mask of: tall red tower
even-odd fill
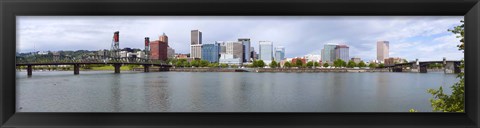
[[[119,31],[115,31],[117,32],[114,32],[114,35],[112,40],[111,49],[111,57],[115,59],[119,58],[120,56],[119,40]]]

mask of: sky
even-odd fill
[[[459,60],[465,56],[456,46],[460,43],[458,37],[447,30],[461,24],[462,16],[17,16],[17,52],[73,50],[91,50],[110,49],[114,31],[120,31],[120,48],[128,47],[144,49],[144,37],[150,37],[150,40],[157,40],[160,35],[164,33],[169,37],[169,46],[174,48],[176,53],[189,53],[190,37],[190,31],[198,29],[202,32],[204,44],[213,43],[217,41],[235,41],[239,38],[251,38],[251,44],[258,53],[259,41],[272,41],[274,46],[285,46],[285,57],[299,57],[309,54],[320,54],[324,44],[328,43],[347,44],[350,48],[350,57],[359,57],[367,61],[376,59],[376,41],[385,40],[390,42],[389,57],[400,57],[409,60],[440,60],[445,57],[449,60]]]

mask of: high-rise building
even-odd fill
[[[389,41],[377,41],[377,60],[382,62],[387,58],[389,58]]]
[[[174,58],[175,56],[175,50],[173,48],[169,47],[167,47],[167,57],[170,58]]]
[[[164,33],[160,36],[159,37],[159,41],[161,41],[167,44],[167,46],[169,46],[168,43],[168,36]]]
[[[259,60],[263,60],[266,65],[267,63],[267,65],[271,63],[273,59],[273,43],[269,41],[259,41]]]
[[[191,30],[191,45],[193,45],[202,44],[202,32],[201,32],[198,30]]]
[[[243,57],[243,62],[251,62],[250,59],[250,39],[248,38],[239,38],[238,41],[241,42],[242,42],[243,46],[243,55],[242,59]]]
[[[155,41],[150,42],[150,59],[157,60],[167,60],[168,56],[167,53],[168,47],[167,43],[157,40]]]
[[[220,48],[219,49],[219,44],[215,43],[216,44],[203,44],[202,47],[202,59],[205,60],[206,60],[212,63],[217,62],[219,62],[219,54],[220,56],[219,52]]]
[[[349,47],[346,45],[337,45],[335,48],[335,60],[338,59],[340,59],[346,62],[348,62],[350,58],[349,55]]]
[[[277,62],[281,62],[280,61],[285,59],[285,47],[281,46],[277,46],[276,48],[275,46],[275,58],[273,59]]]
[[[198,30],[191,30],[191,39],[190,54],[190,58],[197,59],[201,59],[202,53],[201,55],[202,39],[202,32],[201,32]]]
[[[336,58],[335,53],[335,49],[337,45],[338,44],[334,44],[329,43],[325,44],[323,50],[322,48],[322,53],[321,58],[323,63],[333,63],[333,62],[335,59]]]
[[[254,49],[254,47],[251,47],[250,49],[251,53],[250,51],[250,55],[252,59],[252,61],[253,61],[257,59],[257,54]]]
[[[220,48],[219,53],[220,54],[226,54],[226,45],[224,41],[217,41],[215,42],[219,44],[219,50]]]
[[[232,54],[234,58],[240,58],[240,60],[243,60],[243,46],[242,42],[228,41],[229,42],[225,42],[226,50],[226,54]]]
[[[197,59],[201,59],[202,53],[202,44],[198,44],[194,45],[190,45],[192,46],[190,48],[191,50],[190,58]]]

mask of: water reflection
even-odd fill
[[[186,72],[152,72],[148,73],[136,72],[123,72],[119,74],[108,72],[83,72],[79,75],[74,75],[69,72],[46,72],[36,73],[30,78],[26,77],[26,72],[17,72],[17,106],[24,108],[16,110],[23,112],[405,112],[412,108],[423,111],[431,111],[429,100],[430,96],[425,89],[443,86],[446,91],[450,91],[448,87],[457,81],[454,75],[446,75],[442,73],[308,73],[224,73]]]

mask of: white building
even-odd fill
[[[234,58],[234,55],[232,54],[221,54],[221,56],[219,60],[219,63],[222,64],[229,64],[238,65],[242,64],[242,62],[241,58]]]
[[[321,55],[307,54],[309,55],[305,55],[304,58],[305,58],[307,62],[313,61],[314,62],[319,62],[321,59]]]
[[[266,65],[268,65],[272,62],[273,58],[273,43],[269,41],[259,41],[259,60],[263,60]]]
[[[196,58],[201,59],[202,52],[201,54],[202,46],[202,44],[197,44],[195,45],[191,45],[191,53],[190,58],[194,58],[194,59]]]

